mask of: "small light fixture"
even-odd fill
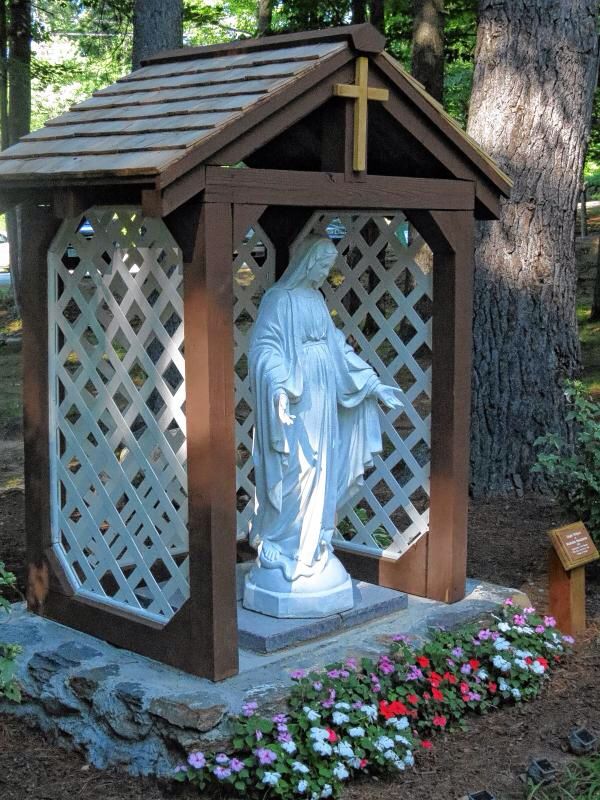
[[[576,729],[571,730],[568,736],[568,740],[571,751],[577,755],[584,755],[595,751],[598,744],[598,738],[584,727],[581,727]]]
[[[495,796],[486,790],[480,790],[480,791],[469,793],[466,800],[496,800]]]
[[[527,772],[527,776],[536,784],[548,784],[555,780],[558,772],[556,767],[546,758],[542,758],[540,759],[535,759],[530,762]]]

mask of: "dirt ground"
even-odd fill
[[[458,800],[470,791],[486,788],[500,800],[521,800],[526,796],[520,776],[531,757],[545,756],[560,765],[566,758],[565,736],[571,727],[582,724],[594,730],[600,717],[600,692],[597,685],[600,672],[600,569],[588,569],[588,614],[591,625],[572,659],[559,670],[542,697],[532,704],[510,708],[483,718],[471,718],[466,731],[438,737],[433,752],[420,755],[415,770],[390,781],[360,780],[348,786],[345,796],[349,800],[379,800],[396,796],[409,800]],[[22,722],[0,715],[0,799],[7,800],[161,800],[175,796],[189,798],[196,796],[191,790],[150,779],[133,778],[114,771],[98,771],[86,764],[82,754],[65,752],[47,739],[41,732],[28,729]],[[546,529],[567,521],[559,507],[549,498],[531,495],[518,499],[508,497],[471,504],[468,571],[470,575],[525,590],[538,607],[544,608],[547,597],[546,572],[547,542]],[[22,580],[24,499],[22,488],[0,489],[0,555]],[[22,455],[17,441],[0,447],[0,477],[18,475]]]

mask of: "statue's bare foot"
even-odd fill
[[[264,560],[266,562],[276,562],[280,561],[281,554],[281,550],[276,544],[272,543],[267,540],[263,540],[262,544],[261,553],[261,560]]]

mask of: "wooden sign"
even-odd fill
[[[583,522],[578,522],[565,526],[550,530],[549,535],[554,549],[559,558],[564,569],[569,571],[598,559],[600,555]]]

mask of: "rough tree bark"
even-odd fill
[[[370,5],[370,23],[383,33],[384,31],[385,9],[384,0],[371,0]]]
[[[361,24],[365,22],[367,17],[367,0],[352,0],[352,20],[353,24]]]
[[[430,94],[442,103],[443,97],[444,65],[444,0],[413,0],[412,62],[411,69],[413,76],[422,83]]]
[[[259,0],[257,14],[257,35],[260,37],[268,34],[271,29],[272,20],[273,0]]]
[[[575,311],[576,271],[574,246],[576,201],[589,130],[598,59],[597,0],[480,0],[475,72],[467,132],[515,179],[512,195],[503,205],[500,221],[480,223],[476,244],[471,476],[474,495],[541,487],[530,470],[535,458],[534,439],[550,430],[567,436],[561,380],[578,373],[580,356]]]
[[[8,88],[8,116],[7,123],[8,133],[7,138],[3,133],[3,139],[9,145],[13,144],[22,136],[29,132],[31,121],[31,40],[32,8],[30,0],[10,0],[9,19],[7,31],[9,57],[7,74]],[[19,311],[22,280],[21,235],[21,226],[20,222],[22,207],[18,206],[6,213],[10,258],[11,278],[14,300]]]
[[[133,20],[133,41],[132,64],[134,69],[138,68],[142,60],[162,50],[181,47],[183,36],[183,0],[135,0]]]

